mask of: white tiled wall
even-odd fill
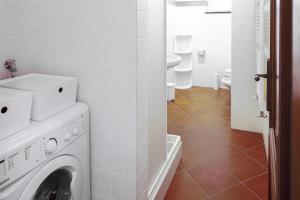
[[[92,194],[93,200],[113,199],[118,200],[128,199],[132,200],[145,198],[147,187],[147,121],[146,117],[147,105],[146,69],[145,64],[147,5],[145,0],[31,0],[26,1],[12,0],[0,0],[0,65],[9,57],[16,58],[19,70],[18,74],[33,72],[38,72],[62,75],[75,76],[79,78],[79,95],[78,100],[85,102],[91,107],[91,160]],[[2,68],[0,78],[5,78]]]
[[[262,131],[262,126],[260,118],[258,118],[259,109],[258,108],[258,101],[254,99],[256,92],[256,84],[254,80],[256,69],[256,46],[255,5],[255,0],[247,0],[243,1],[237,0],[232,0],[232,11],[232,72],[232,120],[231,118],[232,128],[251,131],[260,132]]]

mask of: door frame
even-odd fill
[[[291,94],[292,64],[292,21],[292,9],[291,0],[277,0],[278,11],[279,17],[279,23],[280,25],[277,30],[279,31],[278,36],[278,45],[277,43],[278,52],[276,52],[277,56],[278,56],[277,61],[279,72],[279,83],[278,87],[279,91],[279,103],[278,118],[275,120],[278,120],[278,132],[279,134],[275,137],[278,137],[277,141],[279,165],[278,168],[279,176],[278,196],[280,200],[286,199],[290,199],[290,178],[291,176],[290,171],[291,153],[290,149],[291,135]]]
[[[292,11],[291,9],[292,17],[292,39],[293,43],[292,48],[292,76],[291,78],[292,82],[291,111],[292,109],[291,126],[291,169],[290,167],[291,173],[291,199],[296,200],[300,199],[300,190],[299,192],[300,184],[300,161],[299,157],[300,147],[300,125],[299,121],[300,117],[300,85],[300,44],[299,45],[300,39],[300,28],[299,24],[300,12],[300,0],[292,0]]]
[[[293,136],[292,127],[295,123],[291,123],[292,115],[292,80],[293,76],[292,71],[293,70],[292,61],[292,0],[271,0],[271,62],[272,68],[271,72],[272,82],[271,90],[272,95],[270,98],[271,109],[270,124],[270,135],[275,133],[273,144],[275,148],[274,152],[270,151],[270,155],[275,153],[275,167],[269,172],[270,176],[270,195],[269,199],[274,200],[287,200],[291,199],[291,188],[293,185],[290,178],[294,176],[291,171],[292,155],[291,145]],[[270,159],[270,164],[272,164],[272,159]],[[275,182],[274,179],[274,174],[275,176]]]

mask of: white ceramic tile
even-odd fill
[[[48,23],[50,20],[48,19],[49,13],[44,11],[34,11],[29,13],[31,18],[31,34],[35,36],[43,36],[48,35],[49,32]]]
[[[89,33],[91,36],[98,37],[104,37],[108,31],[107,28],[108,28],[108,24],[111,23],[110,19],[106,16],[108,16],[107,12],[103,12],[99,11],[100,12],[94,12],[90,13],[89,21],[90,27]]]
[[[250,24],[242,21],[240,22],[233,23],[232,32],[232,38],[233,42],[251,42],[255,41],[255,24]],[[243,27],[242,29],[240,28]]]
[[[0,37],[0,41],[2,48],[0,48],[0,57],[3,61],[8,58],[14,58],[20,60],[18,59],[28,58],[30,54],[29,53],[30,48],[24,39],[25,38],[23,38],[19,36],[6,36],[4,37]]]
[[[44,0],[46,1],[47,9],[47,10],[56,11],[60,10],[61,11],[68,9],[68,6],[70,1],[68,0]]]
[[[140,199],[138,200],[148,200],[148,191],[145,191],[142,195]]]
[[[129,177],[134,178],[136,177],[136,151],[118,147],[113,147],[111,156],[112,158],[111,170],[116,173],[119,174]]]
[[[102,1],[94,0],[88,0],[84,1],[78,0],[70,0],[70,4],[72,9],[79,10],[106,10],[108,9],[110,5],[110,1],[108,0],[100,0]]]
[[[67,37],[61,37],[56,36],[52,37],[49,37],[48,40],[51,45],[49,45],[49,55],[50,59],[55,61],[56,60],[61,60],[67,61],[69,54],[69,49],[70,51],[69,45],[69,41]]]
[[[78,85],[79,83],[78,89],[79,87],[78,91],[84,90],[85,91],[90,91],[91,94],[92,92],[92,90],[91,85],[93,84],[93,80],[90,79],[90,77],[92,73],[92,65],[91,63],[73,62],[68,62],[66,65],[66,66],[69,76],[74,76],[78,78]]]
[[[109,12],[107,15],[107,19],[111,23],[107,23],[106,31],[106,36],[113,37],[136,37],[137,31],[137,22],[136,24],[137,18],[137,12],[135,11],[126,11],[128,12],[122,11],[116,11],[114,12]]]
[[[99,142],[93,141],[92,139],[91,146],[91,165],[94,167],[107,171],[111,170],[112,158],[112,146]]]
[[[135,66],[126,66],[126,68],[123,66],[115,66],[97,65],[92,67],[92,75],[89,77],[98,83],[98,87],[99,91],[104,91],[112,94],[117,95],[136,94],[137,83],[136,78],[137,74],[137,70]],[[107,85],[111,86],[108,89]]]
[[[113,177],[114,177],[111,173],[92,167],[91,170],[91,177],[93,177],[91,181],[91,187],[93,191],[95,191],[100,194],[110,197],[112,196],[113,186]]]
[[[120,120],[126,122],[136,122],[136,95],[110,95],[107,93],[100,93],[102,94],[97,94],[92,98],[91,99],[90,103],[93,108],[91,111],[92,114],[100,115],[104,115],[108,116],[113,117],[117,120]]]
[[[147,135],[148,137],[148,125],[147,127],[148,121],[148,117],[143,117],[145,118],[143,118],[139,120],[138,119],[137,128],[136,145],[137,146],[141,145],[143,143],[148,140]],[[146,112],[148,113],[148,111]],[[148,114],[146,115],[148,116]]]
[[[136,199],[136,180],[128,177],[123,176],[116,174],[112,174],[112,195],[113,199],[118,200],[130,199],[131,200]]]
[[[96,115],[92,115],[91,120],[91,128],[92,136],[91,136],[93,141],[102,142],[108,144],[114,145],[120,147],[131,149],[135,150],[136,148],[135,143],[136,145],[136,124],[134,123],[123,122],[115,119],[112,117]]]
[[[104,39],[96,39],[91,41],[91,57],[92,61],[102,65],[119,65],[121,66],[136,65],[136,43],[137,43],[136,39],[132,38],[106,38]]]
[[[30,59],[30,68],[28,69],[32,70],[27,72],[42,73],[52,73],[52,69],[53,70],[50,64],[48,59],[41,59],[38,58],[34,59]]]
[[[137,64],[140,65],[144,64],[146,61],[146,42],[145,38],[139,38],[137,42]]]
[[[61,35],[65,35],[68,33],[69,29],[70,26],[67,12],[61,11],[63,12],[53,11],[52,11],[47,14],[47,32],[48,30],[47,35],[55,35],[53,36]]]
[[[147,116],[148,100],[148,95],[146,91],[142,91],[144,92],[140,92],[137,97],[137,119],[139,120],[144,118],[144,116]]]
[[[147,11],[147,6],[148,0],[137,0],[137,10],[140,11]]]
[[[30,44],[29,45],[29,50],[30,56],[31,58],[42,59],[49,59],[50,57],[50,45],[49,47],[50,42],[44,37],[39,37],[41,38],[34,38],[32,39]]]
[[[137,199],[149,199],[144,196],[148,191],[146,190],[144,190],[148,188],[147,185],[148,182],[147,175],[148,172],[146,168],[145,170],[143,170],[137,178],[137,190],[136,188]]]
[[[72,38],[70,41],[70,59],[74,62],[89,62],[90,60],[90,40],[87,38]]]
[[[48,2],[48,1],[31,0],[30,0],[28,0],[26,5],[25,4],[25,9],[31,11],[35,11],[39,10],[39,11],[43,10],[47,10]],[[23,1],[18,1],[21,2]]]
[[[87,36],[91,34],[91,27],[92,25],[91,20],[93,20],[93,18],[91,12],[83,11],[73,11],[75,12],[71,12],[70,17],[72,18],[70,26],[70,34],[74,36],[74,35],[81,36]]]
[[[234,44],[233,42],[232,49],[232,54],[233,56],[238,55],[256,55],[256,43],[249,43],[235,42]]]
[[[5,36],[20,35],[24,36],[23,35],[28,33],[28,29],[30,24],[30,17],[27,13],[20,11],[1,11],[0,14],[0,25],[1,29],[0,36]]]
[[[146,36],[147,28],[147,12],[143,11],[138,11],[137,14],[137,33],[138,37],[144,37]]]
[[[137,91],[138,93],[147,89],[148,76],[147,71],[148,73],[146,66],[147,65],[140,65],[139,67],[138,65],[137,72]]]
[[[112,10],[132,10],[136,11],[137,7],[137,0],[129,0],[123,1],[125,0],[109,0],[109,9]]]
[[[93,199],[91,200],[114,200],[112,198],[99,194],[95,192],[92,192],[91,198]]]
[[[256,70],[256,56],[254,55],[251,56],[247,55],[233,55],[232,58],[232,66],[234,67],[234,71],[240,69],[251,69]],[[234,73],[236,72],[232,72]]]
[[[147,169],[148,152],[147,150],[148,148],[147,141],[145,141],[145,142],[139,145],[136,153],[136,174],[139,175],[146,169]],[[146,178],[147,180],[147,177]]]

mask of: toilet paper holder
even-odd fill
[[[202,50],[198,50],[197,52],[199,57],[200,56],[205,56],[206,52],[204,49]]]

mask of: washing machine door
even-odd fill
[[[81,165],[77,159],[71,156],[60,156],[60,157],[53,159],[42,168],[38,172],[29,183],[25,189],[19,200],[82,200],[82,195],[83,191],[84,183],[83,171]]]

